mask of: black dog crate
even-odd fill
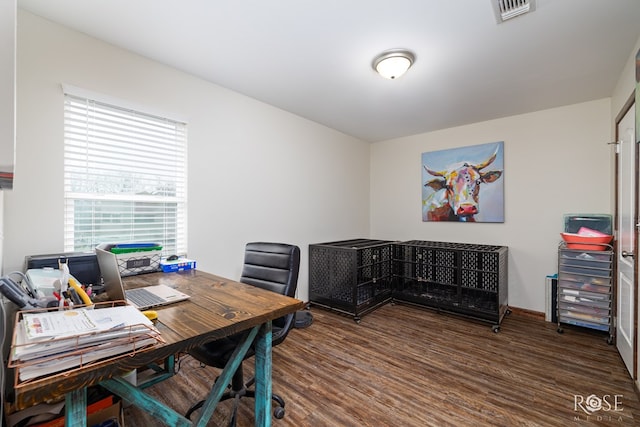
[[[507,261],[508,247],[471,244],[424,241],[408,241],[394,244],[394,261],[395,283],[393,293],[394,301],[412,303],[466,316],[493,323],[493,331],[497,333],[504,314],[508,312]]]
[[[391,299],[392,282],[393,278],[392,265],[392,242],[383,240],[355,239],[309,245],[309,297],[312,304],[354,316],[354,320],[359,323],[362,316]]]

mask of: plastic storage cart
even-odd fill
[[[383,304],[391,299],[392,283],[392,241],[363,239],[354,239],[341,241],[313,244],[309,245],[309,282],[310,304],[316,305],[354,316],[354,320],[359,323],[363,315]]]
[[[558,312],[558,334],[563,332],[562,323],[604,331],[609,334],[607,340],[609,344],[613,344],[614,334],[612,316],[613,248],[608,245],[580,245],[578,249],[568,247],[565,242],[561,242],[558,249]]]
[[[493,331],[498,333],[503,316],[509,312],[508,305],[507,263],[508,247],[471,244],[424,241],[408,241],[394,245],[394,251],[396,282],[393,293],[394,301],[402,301],[462,315],[484,321],[491,322]]]

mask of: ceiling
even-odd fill
[[[611,96],[621,72],[640,35],[640,0],[537,0],[536,10],[498,25],[491,0],[333,0],[311,1],[289,0],[135,0],[18,0],[18,7],[84,33],[366,141],[379,141]],[[405,48],[414,52],[417,60],[407,74],[395,80],[383,79],[371,67],[374,56],[391,48]]]

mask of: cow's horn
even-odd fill
[[[430,169],[425,165],[423,165],[424,168],[430,175],[435,176],[440,176],[444,177],[446,175],[446,171],[437,172]]]
[[[498,147],[491,157],[489,157],[486,161],[475,166],[477,168],[475,169],[481,170],[489,165],[496,159],[498,151]]]

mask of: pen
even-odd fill
[[[76,304],[83,304],[83,300],[80,297],[76,289],[72,287],[70,288],[69,289],[69,293],[71,298],[75,305]]]

